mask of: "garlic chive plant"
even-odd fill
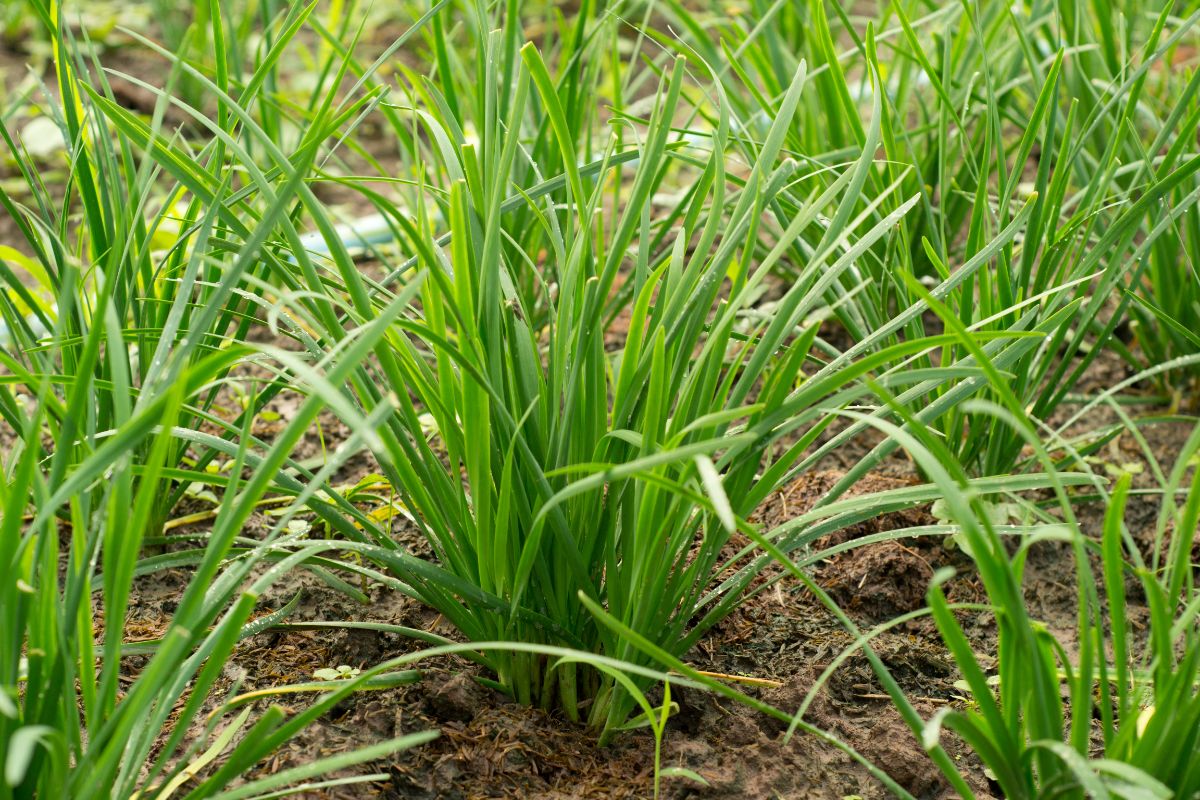
[[[740,534],[759,535],[745,521],[760,502],[789,479],[798,459],[831,420],[827,412],[868,393],[859,379],[871,372],[896,388],[937,376],[937,369],[887,373],[889,364],[944,343],[939,337],[894,345],[806,378],[817,329],[806,322],[834,282],[917,201],[912,197],[878,221],[852,216],[879,140],[878,114],[860,157],[823,191],[796,198],[788,189],[804,168],[780,155],[784,137],[806,87],[806,68],[798,66],[777,117],[743,175],[728,167],[732,121],[718,85],[712,100],[713,126],[701,137],[679,138],[672,122],[687,111],[681,97],[695,93],[682,58],[665,64],[657,102],[639,133],[635,169],[625,179],[615,167],[628,153],[608,148],[595,164],[579,165],[576,139],[551,73],[535,45],[524,45],[517,64],[501,35],[488,36],[480,97],[503,99],[481,105],[477,129],[489,132],[479,143],[467,141],[448,107],[415,116],[419,136],[438,145],[448,183],[427,192],[449,221],[445,238],[434,238],[428,215],[404,222],[402,244],[425,274],[420,303],[398,323],[388,358],[400,409],[383,438],[385,469],[435,554],[434,562],[412,558],[381,537],[367,550],[470,640],[565,647],[633,664],[655,664],[608,620],[678,657],[730,611],[762,560],[725,549]],[[496,686],[520,701],[560,710],[609,738],[636,708],[633,696],[607,673],[576,660],[561,664],[525,650],[489,650],[480,654]],[[769,315],[754,312],[759,291],[795,238],[826,217],[833,219],[803,272]],[[514,185],[509,176],[534,170],[525,142],[544,140],[559,148],[566,173],[529,186]],[[763,259],[754,261],[760,218],[787,194],[797,209]],[[668,226],[651,219],[668,175],[691,186]],[[509,226],[533,218],[538,235],[526,243]],[[609,181],[622,182],[617,207],[603,207]],[[624,289],[627,302],[613,315],[611,298]],[[431,416],[437,436],[430,438],[422,414]]]
[[[936,576],[928,597],[935,621],[968,686],[974,707],[941,709],[917,732],[932,749],[948,729],[964,739],[992,772],[1005,797],[1088,796],[1192,797],[1200,790],[1200,737],[1200,650],[1196,621],[1200,605],[1194,585],[1194,547],[1200,521],[1200,473],[1193,469],[1200,442],[1200,426],[1187,438],[1176,464],[1161,487],[1162,503],[1155,534],[1149,542],[1135,542],[1124,522],[1132,475],[1123,473],[1103,496],[1107,508],[1099,541],[1089,535],[1072,510],[1071,500],[1062,486],[1055,487],[1061,518],[1046,515],[1030,524],[1014,553],[1007,550],[985,508],[953,487],[963,477],[938,465],[946,463],[933,440],[908,442],[948,492],[950,512],[968,541],[999,627],[994,682],[963,631],[942,590],[946,574]],[[1039,542],[1065,542],[1074,558],[1078,606],[1074,651],[1026,609],[1022,585],[1026,559]],[[979,402],[975,410],[1014,426],[1037,452],[1039,460],[1049,468],[1053,464],[1030,423],[1002,406]],[[1140,629],[1126,613],[1131,585],[1144,597],[1149,610],[1147,630]]]
[[[857,348],[880,340],[880,330],[911,341],[928,333],[924,316],[905,312],[922,304],[910,284],[913,277],[932,287],[954,281],[944,299],[974,331],[1026,331],[1033,336],[996,342],[989,349],[1034,417],[1048,421],[1072,394],[1089,367],[1106,351],[1121,353],[1140,369],[1196,352],[1197,280],[1195,237],[1198,162],[1195,151],[1197,81],[1168,67],[1191,45],[1200,15],[1171,3],[1156,3],[1123,17],[1121,47],[1115,47],[1106,4],[1090,11],[1039,0],[1016,7],[1000,4],[891,4],[885,28],[865,32],[847,3],[818,1],[773,4],[760,15],[721,16],[719,47],[692,9],[671,1],[664,6],[687,35],[684,45],[719,63],[727,95],[757,136],[776,115],[781,75],[801,59],[808,59],[814,83],[785,137],[785,147],[804,156],[816,179],[860,150],[868,132],[860,121],[872,69],[883,73],[882,150],[858,207],[876,220],[894,211],[901,198],[920,198],[897,223],[897,234],[879,241],[831,288],[829,306]],[[1004,475],[1016,469],[1036,469],[1017,434],[994,420],[965,413],[962,401],[980,388],[931,380],[900,395],[923,423],[940,429],[951,452],[975,475]],[[789,278],[809,259],[818,231],[797,238],[777,268]],[[969,351],[953,344],[913,363],[971,363]],[[1129,317],[1143,354],[1139,360],[1126,346]],[[859,467],[864,471],[896,447],[888,441]],[[860,423],[825,447],[831,453],[864,428]],[[958,281],[962,266],[981,260],[984,265]],[[900,186],[872,210],[883,189],[894,181]]]
[[[257,615],[259,599],[283,574],[332,548],[299,540],[286,523],[307,507],[340,505],[339,522],[350,528],[357,510],[331,487],[331,478],[350,455],[373,442],[391,403],[354,408],[339,388],[364,366],[416,286],[365,327],[347,333],[344,347],[298,353],[244,341],[274,313],[291,322],[305,315],[288,293],[292,259],[277,247],[279,238],[298,238],[291,214],[325,137],[303,138],[269,174],[249,168],[239,128],[278,57],[313,8],[296,8],[283,17],[275,48],[251,66],[236,114],[223,104],[210,142],[196,151],[163,129],[161,115],[147,122],[116,104],[105,75],[93,68],[58,16],[35,4],[55,50],[55,88],[44,100],[70,157],[71,178],[54,193],[29,159],[18,159],[19,178],[0,187],[0,203],[21,240],[0,253],[0,316],[6,327],[0,350],[0,416],[10,441],[0,459],[0,798],[228,797],[280,792],[309,778],[428,741],[428,733],[408,736],[253,781],[231,794],[228,785],[367,680],[342,681],[297,714],[274,705],[227,717],[221,704],[221,677],[239,641],[284,618],[291,609]],[[130,644],[125,624],[138,581],[178,567],[191,572],[160,637]],[[292,460],[296,444],[325,407],[335,408],[352,431],[347,445],[315,473]],[[200,484],[220,490],[211,526],[200,534],[164,535],[164,524],[189,486]],[[285,387],[302,393],[300,408],[270,445],[254,436],[253,422],[263,405]],[[217,397],[236,372],[252,369],[264,377],[231,418],[218,412]],[[244,525],[267,494],[282,496],[284,512],[264,536],[248,536]],[[312,119],[317,133],[346,124],[327,104]],[[0,136],[16,155],[25,151],[1,117]],[[415,672],[369,677],[383,684],[412,681]],[[37,277],[46,296],[34,297],[21,274]],[[304,342],[304,324],[290,324],[286,333]],[[228,469],[211,473],[204,467],[219,456]],[[129,657],[146,659],[137,671]]]

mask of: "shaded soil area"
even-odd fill
[[[360,786],[303,794],[307,797],[462,798],[491,797],[650,797],[653,791],[653,740],[648,733],[627,733],[610,746],[598,748],[593,735],[564,719],[519,705],[476,682],[480,668],[462,660],[442,658],[419,664],[424,678],[416,684],[353,696],[258,767],[258,773],[272,773],[328,755],[419,730],[438,729],[442,737],[427,745],[360,769],[389,775],[366,792]],[[703,776],[707,787],[683,778],[667,778],[663,791],[666,797],[885,797],[890,796],[860,763],[828,742],[802,732],[789,739],[783,722],[711,693],[677,686],[671,692],[680,709],[670,720],[663,747],[663,766],[687,767]],[[744,604],[697,648],[689,664],[708,671],[755,678],[772,685],[740,688],[781,709],[795,711],[827,665],[853,641],[844,628],[807,593],[780,585]],[[864,658],[853,657],[832,675],[805,715],[805,722],[837,736],[918,797],[949,797],[940,777],[881,690]],[[365,668],[418,647],[405,637],[361,631],[290,631],[265,633],[244,641],[227,668],[218,698],[237,685],[241,692],[310,680],[315,670],[339,664]],[[378,620],[452,635],[436,614],[395,593],[376,590],[365,608],[303,574],[283,585],[264,611],[300,590],[303,600],[291,620]],[[880,636],[875,648],[926,717],[939,705],[956,701],[953,667],[933,638],[898,631]],[[141,586],[128,630],[144,635],[158,633],[187,576],[163,574]],[[281,701],[301,708],[307,698],[295,695]]]

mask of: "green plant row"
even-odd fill
[[[647,700],[668,679],[733,696],[865,760],[804,720],[802,709],[774,709],[688,667],[688,652],[782,567],[847,625],[904,718],[958,793],[972,790],[940,742],[950,729],[982,760],[1005,796],[1184,797],[1199,791],[1193,545],[1200,506],[1194,433],[1168,476],[1153,549],[1145,553],[1122,523],[1130,479],[1109,485],[1086,465],[1117,436],[1141,437],[1123,402],[1189,410],[1199,367],[1197,81],[1189,61],[1198,13],[1187,3],[881,4],[869,17],[838,3],[752,0],[735,14],[693,3],[418,3],[380,12],[355,2],[159,4],[158,27],[119,35],[163,66],[164,81],[104,68],[107,44],[65,4],[29,0],[20,20],[3,6],[5,33],[26,29],[50,53],[47,83],[0,109],[7,160],[0,200],[16,240],[0,242],[0,434],[13,442],[0,460],[0,797],[262,797],[429,740],[423,732],[263,778],[251,775],[262,759],[352,692],[410,682],[422,654],[462,654],[497,691],[589,726],[601,743],[644,723],[662,740],[672,703]],[[812,580],[809,569],[836,550],[893,537],[949,535],[969,553],[1000,631],[993,674],[966,637],[936,575],[927,608],[971,693],[971,705],[922,720],[863,632]],[[434,649],[304,689],[318,698],[295,715],[251,705],[223,678],[243,639],[287,623],[295,604],[264,614],[257,604],[285,573],[302,569],[364,603],[363,581],[381,584],[436,608],[462,641],[406,630]],[[1030,548],[1057,541],[1074,559],[1079,615],[1072,651],[1029,615],[1021,580]],[[432,555],[414,555],[337,480],[358,455],[368,456]],[[130,644],[124,630],[139,581],[172,568],[189,578],[162,636]],[[764,502],[830,457],[850,453],[841,480],[808,511],[772,529],[753,521]],[[821,538],[867,519],[940,500],[941,524],[820,550]],[[849,490],[895,453],[906,454],[923,483],[867,496]],[[297,456],[301,439],[335,417],[348,435],[316,460]],[[26,119],[39,111],[62,140],[49,163],[24,140]],[[184,501],[211,504],[204,531],[165,535]],[[1147,597],[1151,631],[1141,639],[1126,620],[1129,577]],[[1108,503],[1103,531],[1087,531],[1075,511],[1085,490]],[[255,434],[274,400],[295,396],[298,408],[271,437]],[[354,196],[352,215],[387,231],[360,237],[325,192]],[[1099,394],[1089,377],[1115,362],[1133,376]],[[369,36],[385,14],[406,31],[382,45]],[[127,108],[119,84],[145,92],[153,110]],[[999,505],[1024,508],[1021,521],[996,522]],[[906,789],[868,763],[891,793]]]

